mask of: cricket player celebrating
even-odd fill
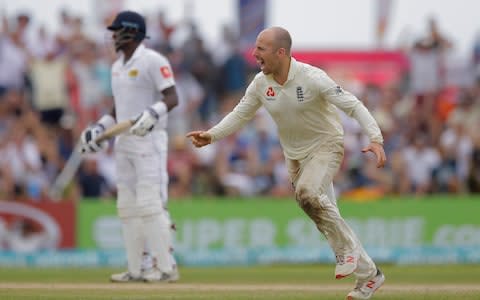
[[[333,189],[332,181],[343,159],[343,129],[336,111],[335,106],[357,120],[370,140],[370,144],[361,151],[365,152],[372,151],[377,157],[377,167],[383,167],[386,161],[383,145],[383,138],[377,123],[367,109],[355,96],[341,88],[321,69],[296,61],[290,54],[292,41],[289,32],[279,27],[272,27],[263,31],[258,35],[253,53],[261,70],[247,88],[245,95],[233,110],[215,126],[207,131],[193,131],[187,134],[196,147],[202,147],[225,137],[241,128],[254,116],[256,111],[263,105],[275,121],[298,204],[313,221],[321,233],[326,237],[337,259],[335,278],[340,279],[353,274],[357,277],[355,288],[347,295],[347,299],[370,299],[375,291],[382,285],[385,279],[382,273],[368,255],[354,233],[339,213]]]
[[[168,177],[166,164],[167,156],[167,113],[178,104],[178,100],[172,70],[168,61],[164,56],[144,46],[142,42],[146,35],[146,27],[144,18],[136,12],[124,11],[118,14],[111,25],[106,27],[111,31],[116,51],[120,55],[111,67],[114,107],[111,114],[103,115],[96,124],[85,129],[81,137],[83,143],[82,152],[96,152],[106,147],[105,143],[96,144],[96,139],[108,128],[119,122],[134,119],[135,121],[129,132],[118,136],[115,143],[115,159],[118,175],[117,189],[118,193],[117,206],[118,214],[121,220],[127,258],[128,271],[110,276],[112,282],[149,281],[174,281],[179,278],[172,252],[171,220],[166,210]],[[146,272],[141,272],[142,254],[146,246],[154,261],[154,267]]]

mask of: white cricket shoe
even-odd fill
[[[172,272],[169,273],[170,279],[169,283],[170,282],[175,282],[179,280],[180,278],[179,270],[178,269],[176,265],[174,265],[173,268]]]
[[[142,278],[144,282],[165,282],[170,283],[178,281],[180,277],[179,273],[177,268],[175,267],[172,272],[168,273],[164,273],[159,270],[159,269],[154,267],[148,270],[143,273]]]
[[[143,278],[134,276],[129,272],[127,271],[125,272],[119,273],[111,275],[110,280],[112,282],[118,283],[137,282],[141,282]]]
[[[335,278],[337,279],[341,279],[346,277],[352,274],[357,268],[358,258],[358,254],[352,253],[353,254],[345,255],[336,255],[336,259]]]
[[[376,275],[370,279],[364,280],[361,281],[357,279],[355,288],[347,294],[346,300],[363,300],[370,299],[373,295],[383,284],[385,280],[384,274],[378,269]]]

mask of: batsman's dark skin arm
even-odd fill
[[[164,96],[163,100],[162,101],[166,104],[168,111],[171,111],[174,107],[178,105],[178,97],[175,86],[171,86],[163,90],[162,93]]]

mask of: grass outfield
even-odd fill
[[[109,275],[120,270],[108,269],[74,269],[0,268],[0,300],[17,299],[192,299],[326,299],[343,299],[353,285],[353,277],[338,281],[333,278],[333,265],[276,265],[270,266],[204,268],[181,267],[181,281],[170,284],[114,284],[108,282]],[[480,300],[480,265],[416,266],[395,266],[387,265],[382,267],[387,279],[386,283],[376,294],[374,299],[401,299],[426,300],[430,299],[441,300],[453,299]]]

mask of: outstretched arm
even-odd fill
[[[186,136],[190,138],[194,146],[198,148],[205,146],[211,143],[212,143],[212,138],[211,134],[205,131],[191,131],[193,132],[189,132]]]
[[[255,93],[255,80],[248,87],[245,95],[231,112],[224,117],[218,124],[206,131],[193,131],[188,133],[187,135],[196,147],[202,147],[225,137],[240,129],[255,115],[256,111],[260,108],[261,104]]]

